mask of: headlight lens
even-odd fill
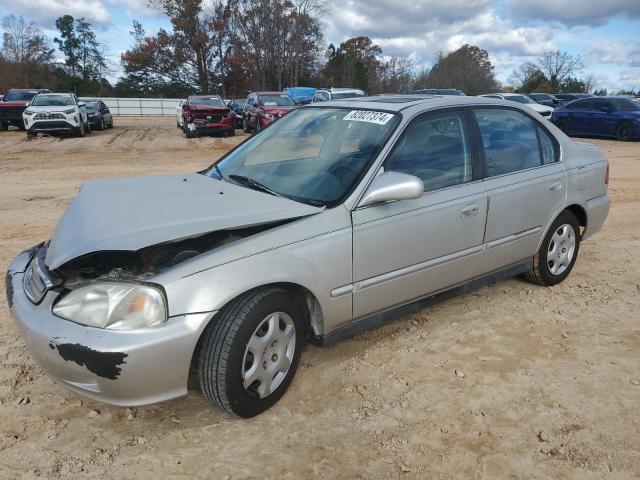
[[[28,109],[23,112],[26,115],[31,115],[35,112],[34,111],[28,110]]]
[[[62,318],[84,325],[115,330],[129,330],[147,327],[166,322],[167,315],[163,293],[159,289],[146,285],[117,282],[99,282],[90,285],[84,286],[70,292],[54,305],[53,313]]]
[[[75,109],[68,109],[63,112],[63,113],[67,114],[71,114],[75,112]]]

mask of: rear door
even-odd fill
[[[419,199],[391,202],[356,209],[352,213],[353,227],[354,319],[404,303],[458,284],[475,276],[479,272],[483,248],[482,244],[487,210],[487,199],[481,179],[476,155],[473,149],[468,127],[470,120],[467,113],[461,110],[449,110],[440,112],[430,112],[416,117],[407,127],[383,167],[387,171],[397,171],[417,176],[423,180],[426,193]]]
[[[566,194],[566,172],[559,160],[559,144],[541,123],[522,111],[503,107],[473,108],[482,140],[485,163],[484,182],[488,197],[489,206],[484,241],[486,247],[484,273],[510,265],[534,255],[546,227],[564,205]]]

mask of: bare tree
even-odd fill
[[[44,78],[50,76],[49,68],[54,59],[54,50],[50,46],[48,41],[37,25],[21,16],[8,15],[2,18],[3,38],[2,55],[4,62],[2,70],[3,83],[9,85],[36,86],[44,82]]]
[[[579,71],[583,69],[584,65],[580,56],[574,56],[566,52],[561,52],[558,50],[544,53],[538,60],[539,66],[542,71],[550,82],[553,91],[558,91],[563,82],[568,78],[575,75]]]

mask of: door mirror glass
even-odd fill
[[[384,202],[393,201],[415,199],[420,198],[424,192],[424,186],[422,180],[415,176],[398,172],[386,172],[377,176],[368,189],[359,206],[361,207]]]
[[[78,106],[81,107],[85,107],[86,105],[86,103],[84,102],[78,102]]]

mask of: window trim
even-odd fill
[[[467,107],[470,113],[471,120],[475,125],[478,135],[475,139],[479,151],[482,164],[482,180],[498,178],[540,168],[549,167],[561,163],[561,149],[560,144],[556,137],[549,131],[543,123],[526,112],[521,109],[509,106],[495,105],[476,105]],[[481,131],[475,113],[478,110],[485,110],[487,109],[510,110],[518,112],[530,119],[533,123],[535,128],[538,145],[540,160],[540,165],[524,169],[516,170],[498,175],[491,176],[487,176],[487,167],[484,144],[482,140]],[[538,130],[538,128],[542,128],[551,139],[554,144],[555,161],[547,164],[543,164],[542,152]]]
[[[467,108],[463,106],[457,106],[453,107],[444,107],[420,112],[415,115],[407,122],[399,133],[394,144],[377,168],[385,168],[385,172],[387,171],[385,167],[398,148],[411,127],[417,122],[421,121],[425,117],[449,113],[458,113],[463,121],[463,127],[465,127],[469,146],[469,152],[471,159],[471,164],[472,176],[470,180],[465,182],[424,191],[423,195],[430,194],[444,190],[464,186],[482,180],[481,171],[481,163],[479,158],[473,131],[467,112]]]

